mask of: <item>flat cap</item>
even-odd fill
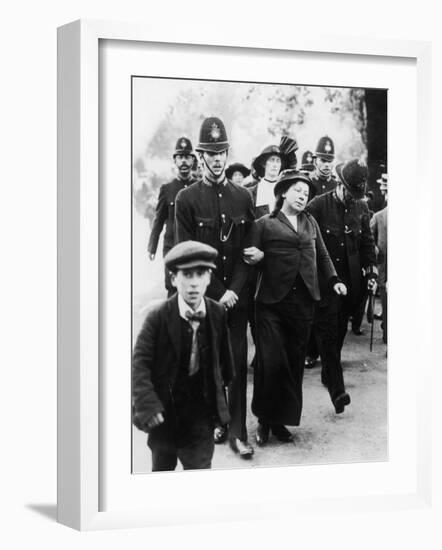
[[[173,272],[179,269],[186,269],[196,267],[203,267],[215,269],[216,267],[215,261],[218,255],[217,250],[206,244],[196,241],[184,241],[174,246],[166,255],[164,259],[166,268]]]

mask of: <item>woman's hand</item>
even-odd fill
[[[243,251],[243,257],[245,262],[250,265],[254,265],[261,261],[262,260],[264,256],[264,252],[259,249],[256,247],[252,246],[252,247],[245,248]]]
[[[347,288],[345,284],[338,282],[340,283],[336,283],[333,287],[334,292],[339,295],[346,296],[347,294]]]

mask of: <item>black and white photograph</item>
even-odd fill
[[[134,474],[180,470],[223,469],[388,461],[387,270],[387,207],[388,199],[387,111],[388,89],[321,86],[294,82],[276,83],[242,82],[152,77],[140,74],[131,80],[132,167],[132,470]]]

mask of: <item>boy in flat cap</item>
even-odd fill
[[[133,354],[132,367],[132,388],[134,415],[134,425],[148,433],[148,445],[152,453],[152,471],[162,471],[175,470],[178,459],[185,470],[210,468],[214,451],[213,429],[216,423],[226,424],[230,420],[225,395],[225,388],[233,377],[233,362],[227,323],[227,313],[222,305],[204,296],[211,279],[211,270],[215,268],[217,251],[210,246],[199,242],[187,241],[174,246],[165,257],[166,268],[171,271],[171,283],[178,290],[176,294],[149,312],[137,339]]]
[[[191,141],[185,136],[178,138],[173,155],[173,160],[177,170],[177,177],[160,187],[156,210],[148,245],[148,254],[150,260],[154,260],[156,255],[159,239],[165,225],[163,245],[163,258],[174,245],[174,229],[175,199],[178,192],[182,189],[187,187],[196,181],[192,169],[196,161],[196,158]],[[169,298],[175,291],[171,284],[168,270],[166,268],[165,273],[165,285]]]

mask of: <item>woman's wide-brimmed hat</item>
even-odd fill
[[[228,179],[232,179],[231,178],[235,172],[240,172],[244,177],[244,178],[250,175],[251,171],[250,169],[243,164],[238,162],[229,165],[225,171],[226,176]]]
[[[277,182],[274,188],[275,197],[281,196],[284,193],[294,184],[299,181],[303,182],[307,184],[309,188],[309,200],[317,193],[310,178],[307,173],[292,169],[282,171]]]
[[[359,159],[353,159],[351,160],[336,166],[336,172],[345,187],[355,199],[359,199],[363,197],[365,193],[368,176],[368,169],[366,164]]]
[[[296,168],[297,161],[296,152],[298,148],[296,139],[287,136],[283,136],[280,141],[280,145],[270,145],[264,148],[260,154],[252,161],[252,168],[258,177],[263,177],[265,172],[265,165],[266,161],[270,156],[275,155],[279,156],[281,159],[281,171],[290,168]]]

